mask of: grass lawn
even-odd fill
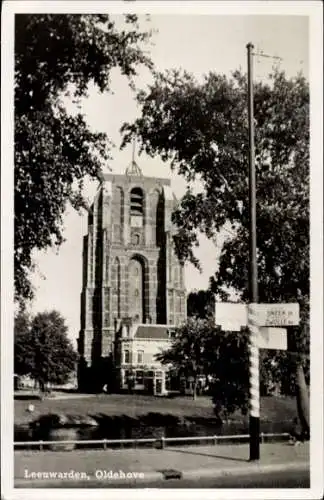
[[[59,413],[84,415],[103,414],[109,416],[127,415],[128,417],[135,418],[150,413],[168,414],[179,417],[188,417],[213,418],[214,416],[211,398],[203,396],[193,400],[188,397],[165,398],[141,395],[109,395],[101,394],[85,397],[76,397],[63,399],[25,400],[15,400],[14,404],[15,412],[14,420],[16,424],[27,423],[46,413]],[[261,398],[261,420],[275,422],[292,421],[296,414],[296,403],[294,398],[273,397]],[[232,416],[233,420],[243,420],[242,414],[238,413]],[[31,402],[35,408],[33,413],[28,413],[27,408]]]

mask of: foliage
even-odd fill
[[[22,375],[27,375],[32,372],[33,358],[33,353],[31,345],[32,341],[30,326],[31,319],[26,312],[19,312],[14,322],[14,370],[15,374]]]
[[[248,412],[249,393],[249,369],[248,346],[248,332],[242,329],[240,333],[219,331],[219,345],[217,357],[211,367],[214,378],[214,382],[212,390],[212,398],[216,415],[222,419],[226,419],[237,410],[241,411],[244,416]]]
[[[82,114],[69,115],[64,105],[64,98],[71,97],[77,103],[81,96],[86,96],[89,83],[93,84],[102,92],[109,90],[112,70],[117,69],[132,82],[138,65],[152,66],[141,47],[148,39],[151,34],[139,30],[137,16],[125,15],[125,27],[118,28],[116,24],[108,15],[32,14],[18,14],[15,19],[15,257],[15,297],[22,303],[33,295],[29,274],[34,270],[33,251],[45,249],[54,245],[59,246],[63,240],[63,215],[68,202],[78,209],[84,205],[81,194],[85,177],[98,178],[102,167],[109,157],[110,143],[105,134],[93,132],[89,129]]]
[[[189,317],[186,323],[175,330],[175,334],[170,348],[156,355],[156,359],[166,365],[170,365],[178,371],[179,375],[183,375],[186,377],[193,377],[194,390],[193,395],[195,398],[198,379],[198,375],[207,375],[208,371],[209,353],[211,354],[211,346],[214,337],[213,334],[215,329],[212,322],[207,320]]]
[[[124,125],[124,145],[135,132],[141,140],[142,150],[151,155],[160,154],[164,161],[171,160],[171,165],[190,182],[199,179],[204,187],[202,192],[195,194],[190,183],[187,191],[173,217],[183,244],[178,246],[183,258],[190,258],[198,230],[213,238],[228,220],[232,225],[233,238],[224,245],[220,261],[220,268],[213,283],[215,292],[226,285],[242,292],[242,299],[248,298],[248,171],[247,167],[248,149],[247,86],[246,76],[236,70],[231,79],[210,72],[200,85],[190,74],[173,71],[165,75],[157,74],[156,80],[147,93],[142,92],[137,96],[142,108],[142,116],[131,125]],[[255,111],[257,191],[257,213],[258,239],[259,292],[261,301],[300,299],[309,292],[309,97],[307,81],[300,75],[293,79],[287,79],[283,73],[274,72],[268,84],[260,83],[255,84]]]
[[[203,319],[212,318],[214,314],[214,307],[215,301],[214,294],[209,290],[200,290],[189,293],[187,300],[187,313],[188,317],[197,317]]]
[[[239,336],[232,332],[224,332],[215,327],[212,320],[189,317],[186,323],[175,330],[175,336],[172,340],[170,348],[157,355],[156,358],[165,365],[170,365],[177,370],[179,375],[193,378],[193,398],[196,394],[198,376],[209,376],[213,380],[212,388],[214,408],[217,415],[221,417],[229,415],[239,409],[245,414],[248,397],[248,370],[247,337],[246,332],[241,332]]]
[[[294,329],[290,328],[288,334],[288,352],[279,350],[277,351],[260,350],[260,394],[266,396],[278,391],[282,394],[287,395],[291,395],[295,394],[295,377],[296,343],[294,340],[296,336]],[[215,312],[215,298],[212,290],[198,290],[189,294],[187,301],[187,311],[188,317],[213,320]],[[240,344],[244,352],[241,353],[241,359],[247,359],[247,351],[248,349],[247,338],[240,333],[231,332],[231,336],[239,335],[244,344]],[[306,380],[309,385],[309,360],[307,356],[303,358],[306,375]],[[224,341],[226,336],[230,332],[224,332]],[[248,384],[245,389],[248,391]],[[308,335],[305,335],[306,340]],[[306,350],[309,349],[306,345]]]
[[[196,317],[189,317],[186,323],[175,330],[175,335],[169,348],[159,353],[156,357],[163,365],[168,365],[187,378],[193,376],[194,384],[194,398],[196,393],[198,377],[205,376],[211,380],[211,394],[215,412],[218,417],[226,420],[232,414],[239,410],[243,415],[247,414],[249,399],[249,365],[248,344],[249,336],[247,328],[242,328],[240,332],[222,331],[217,327],[215,327],[212,318],[204,319]],[[266,356],[264,351],[260,351],[260,376],[261,396],[271,395],[280,381],[281,369],[273,359]]]
[[[217,274],[211,278],[211,290],[220,296],[227,287],[241,293],[241,299],[247,302],[249,295],[249,264],[248,142],[247,76],[236,70],[230,78],[213,73],[204,76],[201,82],[186,72],[173,70],[155,76],[155,81],[147,91],[138,93],[138,101],[142,108],[142,115],[132,124],[123,124],[124,145],[135,133],[141,143],[141,150],[152,156],[157,154],[188,181],[187,191],[172,218],[179,230],[174,242],[180,258],[198,265],[194,250],[200,231],[213,240],[225,225],[230,236],[223,245]],[[255,160],[257,179],[257,249],[259,296],[260,302],[299,302],[301,310],[300,326],[291,330],[295,345],[293,353],[268,353],[264,360],[265,366],[273,360],[279,379],[283,372],[294,380],[296,372],[300,380],[298,368],[307,358],[302,355],[309,352],[309,84],[302,74],[288,80],[283,72],[275,70],[266,83],[254,83]],[[201,181],[202,191],[197,193],[193,188],[192,181]]]
[[[28,374],[37,381],[43,391],[47,383],[61,384],[66,383],[70,374],[75,368],[75,364],[77,360],[77,356],[67,336],[67,328],[64,320],[57,311],[38,313],[32,320],[27,320],[26,316],[21,314],[16,318],[15,325],[14,359],[15,371],[18,375]]]
[[[309,356],[310,350],[309,341],[310,343],[309,318],[309,299],[300,297],[299,302],[301,311],[300,324],[298,327],[287,327],[288,347],[288,351],[265,351],[263,355],[264,365],[269,377],[271,377],[272,381],[280,388],[280,392],[284,395],[291,395],[295,394],[297,389],[296,384],[296,377],[298,370],[298,365],[302,366],[305,377],[305,382],[309,387],[310,381],[310,360]]]

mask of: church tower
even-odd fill
[[[109,359],[113,365],[115,336],[120,324],[125,320],[142,324],[177,325],[186,319],[186,298],[184,282],[184,270],[175,253],[172,236],[173,232],[171,216],[177,202],[171,190],[170,180],[143,176],[134,160],[124,175],[104,174],[89,214],[88,223],[88,234],[84,237],[83,252],[83,283],[81,297],[81,328],[79,340],[79,352],[85,367],[101,366],[102,360]]]

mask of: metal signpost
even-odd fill
[[[250,460],[258,460],[260,457],[260,431],[259,426],[260,410],[259,365],[259,349],[266,349],[287,350],[287,330],[282,326],[294,326],[299,324],[299,303],[273,304],[267,304],[263,303],[255,304],[229,303],[215,302],[215,325],[220,326],[222,330],[233,331],[239,332],[242,327],[249,326],[250,336],[249,349],[250,365]]]
[[[248,83],[248,109],[249,131],[249,200],[250,226],[249,230],[250,242],[249,247],[250,277],[249,281],[250,287],[249,293],[250,299],[250,306],[248,310],[248,325],[250,333],[249,351],[250,369],[250,421],[249,425],[250,429],[250,460],[258,460],[260,455],[259,448],[259,437],[260,433],[259,416],[259,358],[258,335],[258,324],[253,305],[258,302],[258,286],[257,263],[256,219],[256,185],[255,162],[254,139],[254,121],[253,88],[252,55],[253,46],[250,42],[247,47]]]
[[[249,235],[249,261],[250,265],[249,282],[249,305],[216,303],[215,323],[228,330],[235,331],[247,325],[249,329],[249,362],[250,384],[249,396],[250,408],[250,461],[259,460],[260,456],[260,399],[259,376],[259,348],[278,349],[287,349],[287,334],[285,329],[276,327],[291,326],[299,323],[299,304],[258,304],[258,289],[257,250],[256,227],[256,182],[254,140],[253,78],[252,66],[253,46],[250,42],[247,46],[248,88],[249,152],[249,212],[250,216]],[[238,314],[239,319],[235,319],[233,312]]]

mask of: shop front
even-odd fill
[[[131,392],[142,392],[146,394],[155,395],[165,395],[169,393],[166,389],[166,371],[162,370],[152,369],[126,369],[122,371],[122,389]]]

